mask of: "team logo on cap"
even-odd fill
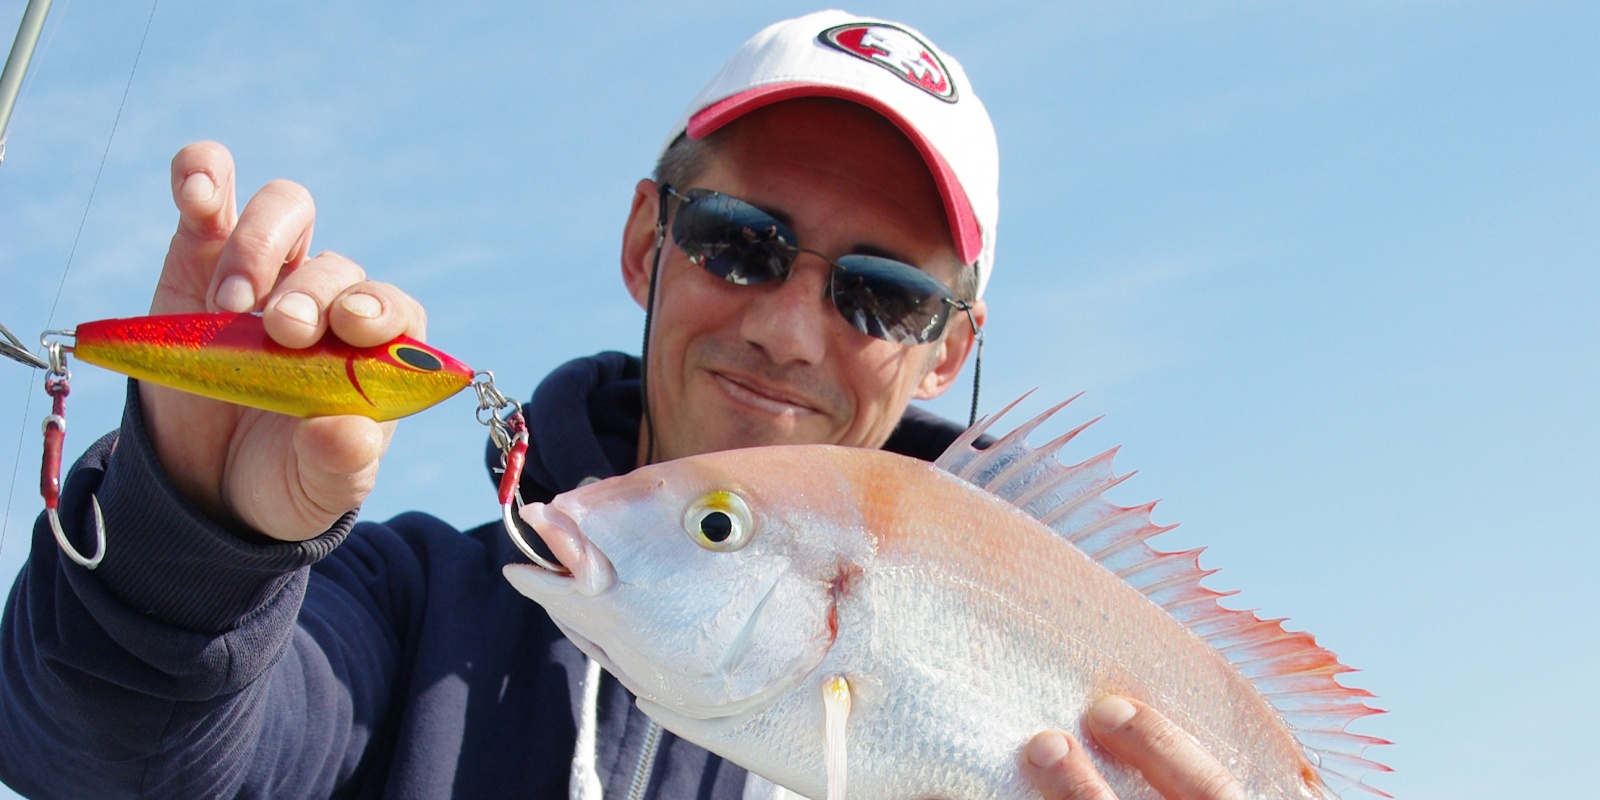
[[[819,34],[819,40],[839,50],[887,69],[909,83],[940,99],[954,103],[957,99],[956,89],[946,69],[930,45],[904,29],[880,23],[851,23],[830,28]]]

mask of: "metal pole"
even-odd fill
[[[0,163],[4,158],[5,136],[13,107],[19,94],[22,82],[47,15],[53,0],[29,0],[17,34],[0,77]]]

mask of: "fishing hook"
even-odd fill
[[[45,389],[52,398],[52,411],[43,422],[44,445],[43,462],[41,468],[41,494],[45,502],[47,517],[58,546],[67,557],[84,568],[92,570],[98,567],[106,552],[106,537],[103,515],[97,499],[91,493],[91,503],[95,519],[96,543],[95,555],[91,558],[84,557],[70,542],[61,524],[58,509],[61,489],[60,470],[62,450],[66,429],[65,400],[70,391],[70,372],[66,366],[63,346],[60,341],[50,338],[55,335],[72,335],[66,331],[48,331],[40,337],[48,353]]]
[[[519,403],[504,396],[495,386],[492,372],[480,371],[475,373],[472,385],[478,397],[477,420],[490,428],[491,440],[501,452],[501,478],[498,497],[501,506],[503,527],[514,546],[537,566],[554,574],[571,575],[570,571],[560,564],[544,557],[527,542],[517,521],[517,513],[524,505],[519,488],[529,442],[527,426]]]

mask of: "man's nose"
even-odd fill
[[[787,279],[751,288],[756,295],[746,307],[740,330],[745,340],[760,350],[775,364],[818,364],[824,358],[837,316],[827,292],[832,267],[824,259],[803,252],[796,260]]]

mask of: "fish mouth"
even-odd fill
[[[509,564],[502,569],[505,576],[521,593],[535,599],[542,596],[576,594],[586,597],[596,597],[615,584],[616,575],[614,567],[602,551],[582,533],[575,521],[565,512],[544,503],[531,503],[521,508],[520,516],[539,536],[565,574],[550,569],[543,563],[549,560],[527,551],[525,542],[517,542],[518,547],[539,565]]]

